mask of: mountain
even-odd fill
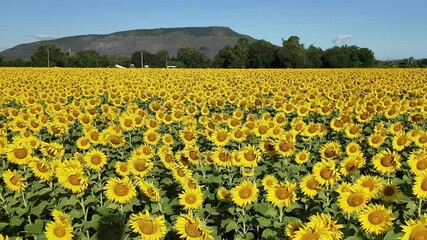
[[[252,37],[238,33],[227,27],[215,27],[193,27],[171,28],[145,29],[124,31],[107,34],[97,34],[74,36],[60,38],[53,40],[40,41],[18,45],[12,48],[5,50],[0,53],[6,60],[18,58],[29,59],[40,45],[48,43],[52,43],[59,47],[66,53],[70,51],[73,53],[84,50],[94,49],[101,54],[110,55],[129,55],[136,51],[144,49],[150,52],[154,53],[160,50],[167,50],[171,55],[176,56],[177,50],[184,47],[192,47],[206,54],[209,58],[213,58],[219,50],[226,46],[233,46],[239,38],[245,38],[251,41],[256,41]]]

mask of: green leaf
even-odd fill
[[[17,207],[16,212],[19,217],[29,212],[29,207],[24,207],[26,208],[18,208]]]
[[[4,222],[0,222],[0,231],[4,229],[6,226],[9,226],[9,223]]]
[[[271,224],[271,219],[269,219],[264,217],[260,217],[255,219],[258,221],[260,227],[269,227]]]
[[[415,212],[417,209],[417,205],[414,201],[410,201],[406,206],[406,207],[409,211],[410,212]]]
[[[344,239],[345,240],[364,240],[362,238],[355,236],[351,236]]]
[[[60,208],[66,206],[73,206],[77,204],[78,203],[78,199],[74,196],[70,196],[69,198],[62,198],[61,203],[60,201],[59,206]]]
[[[404,233],[397,233],[393,230],[395,229],[390,229],[392,230],[388,231],[384,237],[384,239],[400,239],[403,234]]]
[[[95,196],[91,195],[87,197],[86,198],[84,202],[85,205],[89,205],[91,203],[96,203],[98,200]]]
[[[277,234],[278,233],[270,229],[265,229],[262,233],[262,238],[272,238],[276,236]]]
[[[45,209],[48,204],[49,203],[45,201],[36,206],[31,208],[30,213],[31,214],[36,215],[40,215]]]
[[[78,219],[84,216],[83,211],[75,209],[74,209],[70,211],[69,214],[71,218]]]
[[[233,230],[237,230],[238,228],[238,224],[236,222],[232,221],[231,221],[227,224],[226,228],[226,232],[229,232]]]
[[[34,234],[39,234],[43,232],[44,223],[43,220],[39,219],[37,219],[33,224],[29,224],[25,225],[24,229],[29,233]]]
[[[14,227],[15,226],[19,226],[24,222],[24,218],[19,217],[17,216],[13,216],[10,221],[10,226]]]

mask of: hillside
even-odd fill
[[[131,30],[99,35],[97,34],[74,36],[66,37],[53,40],[39,41],[25,44],[21,44],[9,49],[5,50],[0,53],[6,60],[18,58],[29,59],[40,45],[48,43],[52,43],[63,49],[64,53],[69,51],[69,48],[73,54],[82,50],[95,50],[101,54],[112,55],[129,55],[138,50],[144,49],[154,53],[162,49],[167,50],[170,54],[175,56],[178,49],[184,47],[192,47],[206,54],[209,58],[213,58],[219,50],[226,46],[233,46],[239,38],[243,37],[252,41],[256,40],[249,36],[240,34],[227,27],[186,27],[182,28],[167,28],[149,29]]]

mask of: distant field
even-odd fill
[[[427,235],[426,199],[427,195],[427,69],[264,70],[136,69],[86,69],[0,68],[0,171],[2,182],[0,186],[0,232],[5,237],[31,239],[310,239],[425,239]]]

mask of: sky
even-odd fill
[[[211,1],[193,0],[130,0],[124,1],[96,0],[0,0],[0,51],[24,43],[68,36],[91,34],[106,34],[124,30],[198,26],[226,26],[239,33],[249,35],[257,39],[263,39],[281,47],[282,40],[294,35],[299,37],[301,42],[307,47],[311,44],[325,49],[338,45],[355,45],[372,49],[377,59],[384,60],[398,59],[411,57],[418,58],[427,58],[427,0],[259,0],[215,0]]]

